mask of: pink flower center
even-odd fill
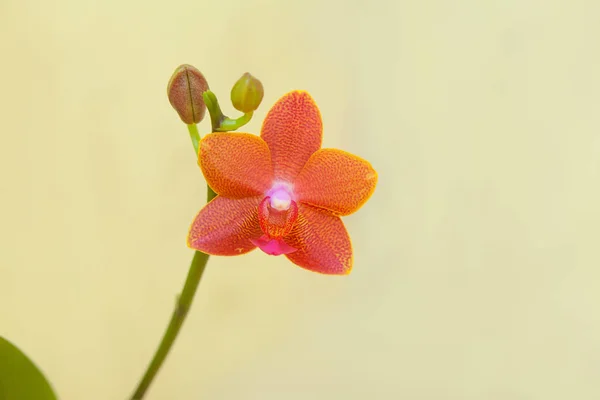
[[[270,238],[266,235],[264,235],[257,239],[250,239],[252,243],[258,247],[264,252],[269,255],[280,255],[292,253],[296,251],[297,249],[291,246],[286,243],[281,239],[274,239]]]
[[[273,185],[269,191],[265,193],[265,197],[258,208],[259,223],[264,234],[259,238],[250,240],[267,254],[274,255],[288,254],[298,250],[287,244],[283,239],[291,230],[298,216],[298,208],[295,202],[291,184],[283,183],[278,182]]]
[[[280,211],[285,211],[289,209],[291,205],[293,198],[292,186],[287,183],[275,183],[270,190],[266,193],[266,197],[270,197],[270,206],[274,209]]]

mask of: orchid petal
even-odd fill
[[[199,163],[208,185],[218,194],[230,198],[243,198],[263,194],[270,186],[273,180],[273,173],[269,148],[261,138],[251,134],[234,132],[217,132],[206,135],[200,142]]]
[[[340,275],[349,274],[352,268],[353,259],[351,242],[341,218],[326,210],[322,210],[305,204],[299,204],[299,217],[291,233],[283,239],[290,246],[299,250],[285,255],[293,263],[303,268],[319,273]]]
[[[200,211],[194,220],[190,228],[187,243],[190,248],[213,255],[223,255],[228,256],[244,254],[252,250],[256,247],[251,240],[259,238],[262,234],[258,221],[257,208],[261,200],[260,196],[241,199],[233,199],[217,196]]]
[[[294,183],[294,192],[300,202],[329,210],[339,215],[348,215],[358,210],[369,198],[374,192],[378,177],[376,172],[369,162],[352,154],[336,149],[321,149],[312,155]]]
[[[305,91],[294,91],[285,95],[275,103],[268,113],[262,125],[261,136],[270,148],[274,172],[276,179],[291,182],[299,173],[310,156],[320,148],[322,140],[322,121],[320,112],[312,97]]]

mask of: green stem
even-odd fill
[[[187,125],[189,133],[196,154],[196,158],[198,155],[199,145],[200,139],[200,135],[196,124],[189,124]]]
[[[228,117],[226,117],[221,121],[220,126],[216,129],[219,131],[233,131],[248,123],[251,119],[253,115],[253,112],[249,112],[236,119],[232,119]]]
[[[199,145],[200,140],[200,136],[196,123],[187,125],[191,140],[195,151],[196,157],[198,157]],[[211,187],[207,185],[207,202],[210,202],[216,195],[216,194]]]
[[[208,90],[203,93],[203,98],[210,115],[213,132],[220,132],[233,131],[238,129],[249,122],[253,115],[252,111],[245,113],[241,117],[234,119],[228,117],[224,115],[221,109],[217,98],[215,94],[209,90]]]
[[[209,258],[208,254],[196,251],[192,260],[191,264],[184,286],[166,331],[156,352],[136,390],[130,400],[141,400],[164,362],[185,320]]]
[[[212,130],[213,132],[217,131],[222,121],[225,117],[223,114],[216,96],[212,91],[206,90],[203,94],[203,98],[211,119]]]

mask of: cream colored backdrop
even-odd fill
[[[544,399],[600,399],[600,3],[596,1],[473,0],[449,1],[172,1],[0,0],[0,196],[0,332],[26,350],[50,377],[61,399],[124,399],[129,395],[161,337],[193,254],[184,244],[188,225],[205,200],[205,187],[186,130],[169,104],[164,89],[175,66],[189,62],[202,70],[230,114],[229,88],[247,70],[261,79],[266,87],[265,101],[247,130],[257,132],[268,107],[287,90],[306,89],[317,99],[325,121],[325,146],[342,148],[370,160],[381,175],[374,197],[356,214],[345,219],[355,247],[355,269],[349,277],[326,277],[301,270],[285,260],[255,252],[240,258],[212,258],[187,323],[147,399]]]

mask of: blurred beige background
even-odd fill
[[[600,31],[599,1],[473,1],[181,1],[177,2],[56,0],[50,2],[2,0],[0,4],[0,136],[1,205],[0,210],[0,334],[17,343],[41,365],[62,399],[123,399],[129,396],[163,333],[192,256],[184,240],[191,219],[204,203],[205,187],[185,128],[166,100],[165,85],[177,64],[192,63],[203,71],[229,114],[236,115],[228,102],[230,86],[247,70],[264,81],[265,101],[248,130],[256,133],[269,106],[289,89],[307,89],[320,105],[325,125],[325,146],[342,148],[370,160],[381,175],[375,196],[356,214],[345,219],[355,247],[355,269],[349,277],[325,277],[305,271],[284,260],[257,252],[240,258],[212,258],[185,328],[147,399],[600,399]]]

